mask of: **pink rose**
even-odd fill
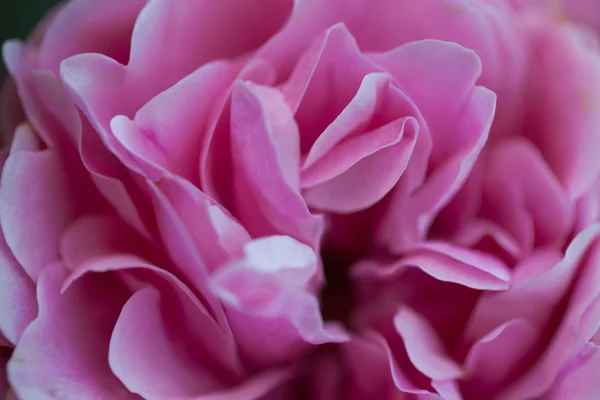
[[[10,148],[3,152],[0,192],[0,377],[0,390],[22,399],[355,399],[594,399],[600,395],[596,371],[600,366],[600,162],[600,54],[589,2],[577,1],[559,19],[544,0],[226,0],[110,0],[99,2],[72,0],[50,14],[26,43],[8,41],[2,51],[12,80],[5,85],[0,123]]]

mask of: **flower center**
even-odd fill
[[[326,283],[321,292],[320,301],[322,314],[324,319],[330,321],[338,321],[348,325],[348,319],[353,308],[354,302],[350,280],[348,276],[350,265],[355,261],[341,252],[325,247],[321,252],[321,256],[325,273]]]

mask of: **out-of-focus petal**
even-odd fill
[[[21,337],[8,365],[8,376],[14,390],[19,398],[110,399],[133,399],[138,398],[128,392],[110,370],[107,357],[110,335],[126,297],[127,290],[111,277],[92,277],[80,280],[61,295],[61,286],[66,276],[66,271],[61,264],[56,263],[47,267],[39,279],[38,292],[39,315],[28,327]],[[112,296],[105,296],[108,290]]]
[[[549,391],[544,394],[541,398],[543,400],[556,400],[569,399],[594,400],[600,392],[600,348],[593,344],[587,344],[567,363],[563,367]]]
[[[285,157],[298,157],[297,150],[286,146],[289,153],[277,145],[279,136],[288,136],[288,141],[294,138],[298,147],[297,127],[283,98],[275,89],[238,81],[233,91],[231,119],[231,140],[235,171],[236,193],[235,214],[251,234],[257,236],[278,233],[289,235],[317,249],[323,225],[321,218],[310,213],[306,204],[299,193],[299,188],[294,186],[294,181],[298,182],[299,170],[299,162],[288,169],[284,168],[285,163],[291,161]],[[294,174],[295,178],[287,177]]]
[[[232,329],[243,354],[250,364],[265,365],[286,361],[306,350],[308,344],[317,344],[346,341],[347,335],[339,325],[323,323],[317,298],[313,293],[312,280],[317,272],[317,257],[310,247],[286,236],[273,236],[254,240],[245,246],[245,257],[218,271],[212,279],[214,289],[226,306]]]

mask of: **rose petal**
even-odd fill
[[[516,139],[505,141],[494,146],[487,159],[483,194],[482,215],[503,227],[518,240],[526,254],[533,248],[560,246],[572,229],[573,217],[572,206],[564,189],[556,179],[535,148],[527,141]]]
[[[227,88],[233,81],[237,68],[232,64],[225,62],[215,62],[203,66],[151,100],[137,112],[133,121],[124,116],[117,116],[110,121],[111,132],[127,152],[122,158],[127,159],[131,157],[135,163],[131,168],[139,171],[151,180],[159,181],[163,169],[186,178],[195,184],[199,183],[197,167],[203,137],[201,133],[211,112],[213,103],[226,92]]]
[[[588,133],[600,130],[600,61],[595,51],[590,51],[577,32],[567,25],[541,23],[530,25],[528,34],[531,38],[533,59],[532,72],[528,90],[527,124],[524,132],[541,152],[544,158],[565,189],[570,199],[577,199],[587,191],[599,176],[600,168],[593,149],[600,146],[600,135]]]
[[[437,242],[426,242],[411,251],[407,255],[392,263],[385,266],[378,262],[365,262],[358,265],[355,270],[355,275],[365,277],[371,277],[379,279],[397,275],[408,267],[416,267],[435,278],[445,282],[454,282],[471,288],[483,290],[506,290],[509,286],[511,274],[508,268],[499,260],[487,254],[468,249],[461,248],[447,243]]]
[[[35,147],[30,150],[16,151],[9,156],[2,171],[2,188],[0,192],[0,218],[6,241],[14,256],[32,279],[36,280],[48,263],[58,260],[58,245],[59,235],[78,213],[72,194],[74,189],[66,176],[59,156],[51,150],[36,151]],[[21,143],[20,139],[15,143]],[[50,208],[52,212],[46,212]]]
[[[230,371],[238,373],[241,367],[236,357],[234,344],[228,326],[223,329],[214,321],[212,316],[195,294],[176,277],[166,269],[157,268],[135,254],[136,250],[143,254],[143,242],[132,240],[122,222],[103,216],[81,218],[71,225],[62,238],[61,245],[63,257],[71,263],[72,274],[64,281],[62,291],[66,290],[79,279],[90,272],[127,271],[136,276],[138,280],[151,282],[156,288],[160,288],[162,296],[171,295],[167,300],[162,301],[176,308],[179,313],[172,313],[171,322],[175,324],[180,313],[188,320],[181,340],[188,335],[193,338],[196,350],[200,351],[203,347],[196,344],[212,344],[204,350],[203,357],[206,363],[213,362],[219,365],[212,367],[216,371],[224,366]]]
[[[317,298],[311,291],[311,280],[317,272],[317,257],[311,248],[289,237],[283,236],[273,236],[254,240],[246,245],[244,258],[217,272],[212,279],[213,289],[219,296],[226,306],[232,328],[242,352],[252,365],[267,365],[288,360],[306,348],[306,343],[315,344],[344,341],[348,337],[338,325],[323,323]]]
[[[600,351],[599,347],[592,344],[587,344],[565,365],[549,391],[544,394],[541,398],[543,400],[556,400],[572,398],[584,400],[594,400],[600,391],[600,381],[598,378],[598,372],[600,369]]]
[[[230,214],[217,203],[187,181],[174,177],[168,177],[158,182],[157,187],[166,197],[181,220],[208,269],[212,272],[223,266],[230,261],[243,255],[243,247],[251,238],[242,225],[233,219]]]
[[[37,303],[35,295],[35,286],[31,280],[17,261],[5,241],[4,233],[0,230],[0,341],[7,340],[1,346],[13,345],[17,343],[24,330],[35,317],[37,314]],[[0,153],[0,171],[2,171],[9,152],[5,150]]]
[[[525,319],[541,335],[533,347],[529,346],[520,363],[525,372],[515,377],[504,385],[504,390],[498,395],[499,399],[507,399],[537,397],[550,387],[563,363],[567,361],[573,351],[590,338],[600,325],[598,271],[595,266],[600,255],[597,238],[600,233],[600,226],[593,225],[575,238],[568,248],[564,258],[555,266],[546,273],[535,278],[530,279],[506,292],[494,294],[483,298],[473,314],[472,319],[465,332],[465,339],[471,340],[482,336],[504,323],[516,318]]]
[[[173,333],[165,314],[166,310],[159,292],[148,287],[137,292],[126,303],[117,322],[111,339],[108,359],[111,369],[129,390],[147,399],[182,398],[192,398],[203,393],[208,393],[224,388],[222,384],[209,368],[191,355],[184,344],[175,342],[171,337]]]
[[[208,275],[209,271],[207,266],[196,247],[191,235],[183,221],[185,215],[180,215],[165,193],[160,190],[155,183],[146,182],[152,194],[159,232],[166,249],[181,273],[200,297],[202,301],[223,327],[227,326],[225,313],[217,298],[210,292]],[[165,175],[163,179],[172,179],[169,175]]]
[[[94,2],[80,1],[70,2],[56,12],[44,35],[39,46],[39,67],[46,69],[51,69],[57,73],[61,62],[65,59],[76,54],[87,53],[100,53],[127,63],[131,35],[135,21],[146,0],[109,0],[101,2]]]
[[[287,178],[279,160],[285,158],[287,154],[278,154],[275,136],[276,128],[283,129],[286,135],[297,135],[296,127],[290,112],[277,90],[238,81],[233,91],[231,118],[231,141],[234,164],[237,193],[248,193],[245,197],[236,196],[237,201],[235,214],[252,235],[257,236],[275,233],[287,234],[317,249],[323,224],[321,218],[311,215],[297,188],[292,187],[292,179]],[[300,173],[296,165],[296,174]]]
[[[60,264],[52,264],[45,269],[39,280],[38,291],[39,315],[28,327],[23,334],[8,365],[8,376],[14,390],[19,398],[32,398],[99,399],[103,398],[132,399],[137,397],[129,393],[111,372],[107,363],[108,345],[111,333],[125,298],[126,290],[112,278],[95,276],[80,280],[61,296],[60,288],[67,273]],[[107,290],[112,294],[106,297]]]
[[[409,358],[415,367],[425,375],[434,380],[447,380],[460,378],[463,374],[462,369],[448,355],[441,341],[427,321],[407,307],[403,307],[398,311],[394,317],[394,326],[404,343]]]
[[[303,193],[305,198],[310,205],[316,208],[340,213],[355,212],[370,206],[385,196],[398,180],[406,168],[416,142],[419,129],[417,120],[411,117],[400,118],[418,114],[408,99],[397,89],[390,87],[389,77],[382,74],[369,74],[364,79],[355,97],[338,117],[315,142],[306,160],[302,174],[302,185],[305,189]],[[371,125],[369,120],[377,116],[364,115],[361,122],[348,120],[359,118],[364,104],[363,103],[378,102],[385,104],[378,107],[372,103],[372,114],[379,113],[378,119],[394,118],[391,122],[365,133],[355,132],[362,125]],[[360,190],[356,190],[354,182],[364,182]],[[370,179],[374,174],[378,174],[381,179]]]
[[[465,361],[465,365],[469,378],[461,385],[464,394],[472,397],[484,396],[488,393],[496,393],[501,389],[507,375],[513,371],[526,353],[539,339],[539,333],[532,324],[525,319],[513,319],[501,325],[477,341],[470,350]]]

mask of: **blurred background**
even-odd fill
[[[18,38],[22,39],[26,37],[28,33],[32,30],[38,21],[53,7],[60,2],[57,0],[0,0],[0,42],[2,43],[6,40],[12,38]]]
[[[15,37],[24,38],[33,28],[46,12],[60,2],[57,0],[0,0],[0,41],[4,42],[6,39]]]

